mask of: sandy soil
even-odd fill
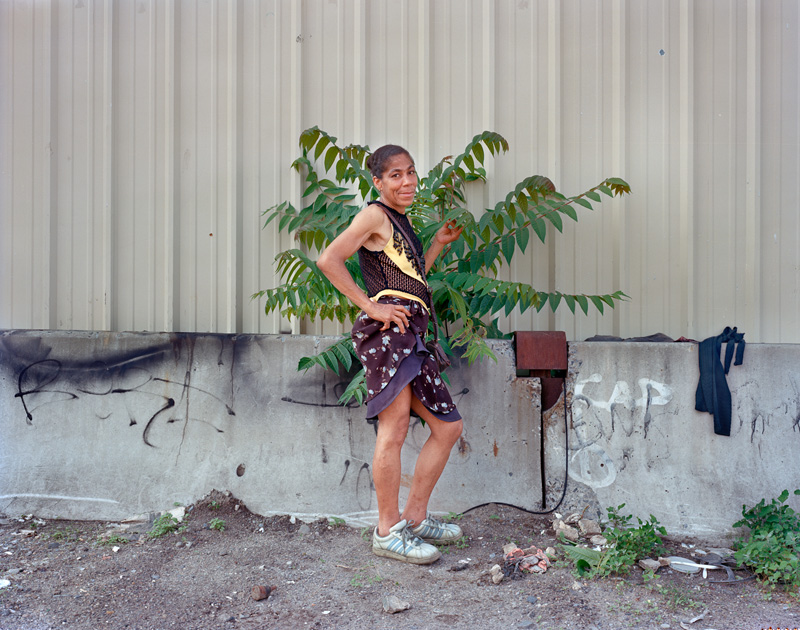
[[[307,524],[284,517],[265,518],[252,514],[233,497],[215,493],[187,510],[183,531],[152,540],[146,535],[152,525],[145,523],[121,533],[108,523],[0,519],[0,577],[11,583],[0,591],[0,628],[34,630],[58,628],[202,629],[325,628],[359,629],[510,628],[605,630],[630,629],[752,630],[800,627],[800,605],[797,594],[769,593],[752,580],[732,585],[711,584],[700,575],[689,575],[664,568],[653,581],[645,583],[638,567],[624,578],[583,581],[573,575],[571,565],[558,561],[543,574],[491,583],[489,569],[501,561],[505,543],[545,547],[556,544],[549,517],[535,516],[509,507],[490,505],[467,513],[459,520],[468,538],[463,544],[449,547],[436,564],[424,568],[374,556],[367,541],[371,532],[324,521]],[[409,609],[392,614],[384,612],[384,600],[391,595],[409,604]],[[250,594],[256,586],[276,586],[268,598],[256,601]],[[691,550],[675,541],[667,541],[673,555],[690,556]],[[697,547],[714,542],[692,541]]]

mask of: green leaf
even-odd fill
[[[473,148],[473,153],[480,164],[484,164],[484,152],[482,146],[478,142]]]
[[[366,395],[365,369],[362,368],[353,378],[339,399],[339,403],[343,405],[347,405],[354,399],[356,400],[358,405],[361,405]]]
[[[322,135],[317,142],[316,147],[314,153],[314,159],[317,160],[321,155],[325,149],[330,143],[330,138],[326,135]]]
[[[542,243],[546,242],[545,241],[546,233],[546,226],[545,222],[541,219],[537,217],[531,221],[531,226],[536,234],[539,238]]]
[[[516,247],[515,239],[513,234],[507,234],[501,238],[501,247],[503,255],[506,260],[506,262],[510,264],[514,254]]]
[[[325,170],[329,171],[339,154],[338,150],[335,146],[331,146],[326,153],[324,162]]]
[[[315,126],[303,132],[300,137],[300,146],[307,152],[311,150],[320,134],[320,130]]]
[[[563,224],[560,216],[557,212],[553,211],[549,211],[544,215],[556,228],[559,232],[563,232]]]
[[[573,220],[577,222],[578,220],[577,212],[575,210],[571,205],[566,205],[562,207],[562,212]]]
[[[530,234],[527,229],[518,229],[516,232],[517,245],[519,246],[521,252],[524,254],[528,243]]]

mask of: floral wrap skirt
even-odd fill
[[[374,320],[362,311],[357,318],[351,333],[356,353],[364,366],[367,391],[367,419],[374,419],[387,407],[410,382],[413,394],[437,418],[448,422],[462,419],[441,376],[436,360],[425,347],[424,340],[429,318],[428,312],[419,302],[394,296],[384,296],[379,299],[380,303],[396,304],[406,307],[411,314],[408,326],[403,334],[395,324],[381,332],[383,322]]]

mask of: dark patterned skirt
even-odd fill
[[[434,416],[444,421],[458,421],[461,417],[442,378],[436,361],[423,344],[429,318],[428,312],[419,302],[394,296],[385,296],[378,299],[379,303],[397,304],[406,307],[411,314],[409,325],[402,334],[396,324],[381,332],[382,323],[371,318],[362,311],[357,318],[351,333],[356,353],[366,370],[365,376],[367,389],[367,419],[374,419],[387,407],[410,382],[413,393]]]

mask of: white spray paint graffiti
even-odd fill
[[[634,399],[629,382],[617,381],[608,400],[595,399],[586,389],[602,382],[602,375],[595,373],[585,379],[578,381],[575,386],[572,406],[573,432],[570,437],[572,454],[569,470],[570,477],[593,488],[600,488],[613,484],[617,475],[617,463],[605,450],[611,434],[620,429],[629,437],[638,429],[643,433],[642,439],[646,439],[653,417],[650,410],[654,406],[665,406],[672,400],[673,392],[668,385],[644,377],[637,381],[642,396]],[[621,453],[620,463],[627,457],[628,453]]]

